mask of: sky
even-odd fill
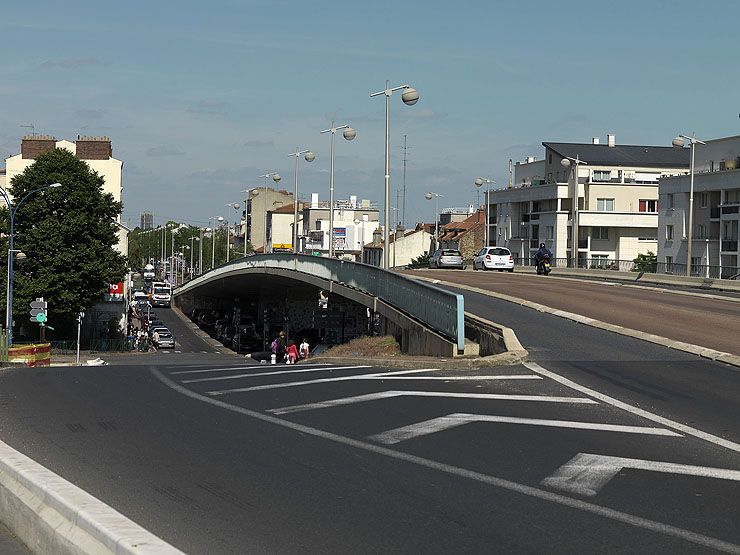
[[[357,138],[349,143],[338,136],[335,148],[335,199],[356,195],[382,204],[384,193],[384,99],[368,93],[407,83],[420,91],[420,102],[409,108],[396,92],[390,99],[392,207],[396,207],[396,191],[402,189],[403,139],[408,140],[405,224],[434,220],[434,205],[423,197],[427,190],[442,194],[440,209],[477,203],[476,176],[493,178],[499,188],[509,184],[508,161],[543,155],[542,141],[586,142],[613,132],[618,144],[669,145],[676,134],[694,132],[703,140],[740,134],[740,41],[737,0],[505,1],[387,1],[192,0],[111,2],[39,0],[32,2],[5,0],[0,25],[3,47],[0,62],[0,154],[3,158],[19,153],[21,138],[33,123],[36,132],[73,140],[80,134],[111,137],[114,157],[124,161],[123,220],[135,227],[143,210],[153,211],[156,225],[170,219],[205,226],[210,217],[223,215],[234,221],[236,212],[224,205],[243,201],[245,189],[262,186],[261,174],[278,170],[282,186],[292,191],[294,179],[293,149],[311,149],[317,158],[310,164],[300,160],[300,198],[315,192],[328,199],[330,138],[319,133],[334,121],[357,129]]]

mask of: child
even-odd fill
[[[307,338],[304,338],[300,346],[299,352],[301,360],[302,359],[307,359],[309,355],[310,350],[309,345]]]
[[[296,364],[298,357],[298,351],[294,340],[290,340],[287,347],[286,352],[287,360],[288,364]]]

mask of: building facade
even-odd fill
[[[139,226],[141,230],[149,230],[153,229],[154,225],[153,226],[154,218],[152,212],[146,211],[140,214],[140,226]]]
[[[430,231],[430,227],[423,224],[418,224],[414,230],[406,230],[400,229],[389,235],[389,262],[392,267],[401,267],[409,265],[412,261],[429,252],[434,236]],[[381,266],[383,259],[383,249],[382,230],[378,229],[373,236],[373,241],[365,245],[362,250],[362,263]]]
[[[603,266],[618,260],[632,260],[639,254],[656,253],[658,245],[658,182],[661,177],[688,173],[689,154],[673,147],[617,145],[613,135],[609,135],[607,144],[601,144],[597,137],[590,143],[565,143],[543,142],[545,156],[543,160],[530,159],[514,166],[514,188],[491,191],[489,209],[491,223],[489,229],[493,244],[508,247],[516,257],[528,261],[541,243],[545,243],[557,259],[571,259],[574,206],[577,206],[577,257],[580,264]],[[561,162],[565,159],[580,161],[565,168]],[[573,176],[577,172],[577,188]]]
[[[247,198],[245,219],[242,223],[242,237],[252,244],[255,251],[260,253],[269,252],[269,241],[266,249],[268,214],[271,211],[287,205],[292,206],[294,202],[293,193],[268,187],[250,189]]]
[[[376,205],[368,200],[359,200],[353,194],[349,199],[335,201],[333,219],[333,228],[334,251],[336,255],[359,259],[363,246],[371,240],[373,233],[378,227],[379,211]],[[324,255],[328,254],[330,237],[329,228],[330,212],[328,202],[320,201],[318,193],[312,193],[310,202],[303,210],[303,243],[301,247],[301,252],[313,254],[318,253]]]
[[[691,266],[693,275],[711,278],[728,278],[740,274],[740,257],[738,228],[740,219],[740,135],[707,141],[705,145],[697,143],[695,150],[695,163]],[[689,175],[664,178],[660,180],[660,206],[658,236],[658,262],[665,265],[666,271],[680,274],[685,273],[688,256],[689,211],[691,186]]]

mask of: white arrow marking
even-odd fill
[[[593,400],[581,397],[554,397],[538,395],[494,394],[437,392],[421,391],[386,391],[336,399],[273,409],[266,411],[275,414],[285,414],[310,410],[314,410],[398,397],[412,396],[417,397],[452,398],[489,400],[522,401],[585,404],[598,404]]]
[[[369,437],[369,439],[385,444],[395,444],[410,439],[430,434],[475,422],[503,423],[590,430],[668,436],[679,436],[681,435],[667,429],[659,428],[606,424],[586,422],[538,419],[462,413],[457,413],[390,430]]]
[[[583,496],[594,496],[618,473],[624,468],[719,479],[740,481],[740,471],[707,467],[638,459],[624,458],[584,453],[581,453],[562,466],[552,475],[540,482],[547,486]]]

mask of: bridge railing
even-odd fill
[[[174,291],[175,296],[185,293],[210,280],[239,269],[260,268],[274,268],[300,272],[345,285],[380,299],[416,319],[456,343],[459,350],[464,350],[464,300],[462,295],[454,294],[426,283],[413,280],[402,275],[386,271],[374,266],[331,258],[288,254],[266,254],[243,257],[220,266],[192,280]]]

